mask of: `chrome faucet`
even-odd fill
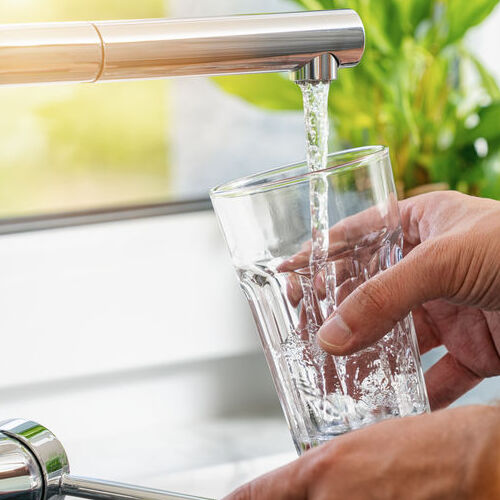
[[[289,71],[295,81],[329,81],[336,78],[338,68],[356,65],[362,57],[365,40],[363,25],[357,13],[351,10],[332,10],[326,11],[171,20],[162,19],[34,24],[0,24],[0,84],[30,84],[64,82],[91,82],[127,79],[143,79],[197,75],[214,75]]]
[[[43,426],[35,422],[22,419],[12,419],[0,423],[0,498],[19,500],[62,500],[67,496],[97,500],[209,500],[209,499],[182,494],[72,475],[65,449],[53,433]]]

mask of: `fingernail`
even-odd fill
[[[324,345],[336,348],[344,346],[350,339],[352,337],[352,333],[350,329],[339,314],[335,314],[327,320],[321,327],[318,332],[319,339]]]

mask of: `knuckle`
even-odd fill
[[[448,190],[444,191],[440,191],[432,193],[434,198],[440,200],[453,200],[453,201],[462,199],[466,197],[467,196],[458,191],[454,190]]]
[[[299,473],[304,477],[306,484],[310,484],[320,478],[325,472],[330,471],[338,451],[337,443],[331,442],[320,447],[307,453],[303,456],[304,462]]]
[[[307,466],[303,469],[303,474],[311,481],[318,478],[323,472],[329,468],[330,462],[329,458],[324,449],[319,453],[311,454],[306,462]]]
[[[344,468],[345,464],[349,462],[353,449],[353,444],[350,436],[343,436],[323,445],[312,452],[307,453],[302,457],[305,458],[301,473],[304,484],[312,485],[320,483],[325,476],[329,475],[334,471],[338,472]]]
[[[447,190],[445,191],[438,191],[430,193],[426,195],[428,201],[433,203],[437,205],[445,205],[454,204],[458,202],[462,202],[466,195],[455,190]]]

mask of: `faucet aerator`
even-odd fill
[[[308,63],[294,71],[290,72],[290,79],[298,83],[313,82],[329,82],[337,79],[339,63],[332,54],[327,53],[317,56]]]

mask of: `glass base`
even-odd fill
[[[358,430],[383,421],[396,418],[404,418],[400,416],[388,415],[382,415],[377,418],[375,418],[370,421],[366,421],[361,425],[354,426],[350,425],[338,425],[322,433],[310,438],[296,439],[292,436],[293,441],[298,455],[301,455],[312,448],[320,446],[338,437],[353,431]],[[430,412],[430,408],[426,407],[415,411],[405,416],[415,416]]]

